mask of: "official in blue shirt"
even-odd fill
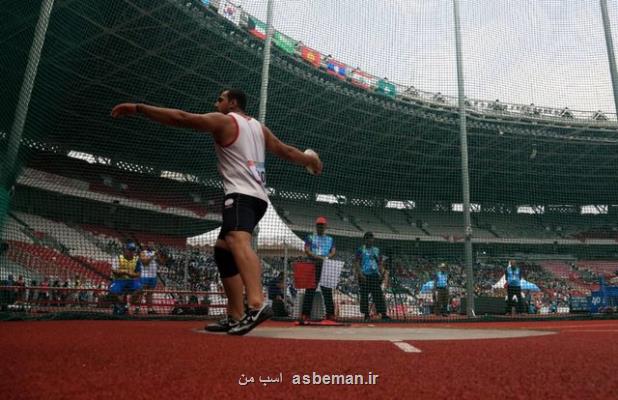
[[[331,258],[335,255],[336,251],[333,238],[325,233],[327,221],[323,216],[316,219],[316,234],[311,234],[306,238],[304,250],[306,254],[315,264],[315,272],[316,286],[319,284],[321,276],[323,263],[326,258]],[[332,288],[321,286],[321,291],[323,295],[326,314],[325,319],[330,320],[335,320],[335,315],[332,293]],[[309,288],[305,290],[302,308],[301,321],[309,320],[316,288]]]
[[[446,268],[446,263],[439,264],[439,270],[436,274],[434,278],[435,298],[436,300],[434,308],[434,314],[440,314],[443,316],[448,316],[449,293],[448,280],[448,274]]]
[[[525,313],[525,306],[522,295],[521,283],[522,273],[520,268],[514,260],[510,260],[505,271],[505,275],[507,290],[506,313],[508,314],[513,312],[513,307],[519,313]]]
[[[385,301],[381,286],[384,275],[382,260],[379,248],[374,245],[374,236],[372,232],[366,232],[363,237],[364,241],[364,245],[358,248],[356,253],[355,270],[359,282],[360,302],[360,311],[364,316],[364,320],[368,321],[370,317],[368,302],[370,293],[377,311],[381,316],[383,320],[389,320],[386,310]]]

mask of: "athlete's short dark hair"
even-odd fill
[[[246,111],[247,99],[246,95],[244,91],[240,89],[228,89],[227,92],[228,101],[235,100],[236,100],[238,106],[242,111]]]

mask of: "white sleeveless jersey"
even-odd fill
[[[143,265],[142,263],[142,267],[140,276],[143,278],[157,278],[157,274],[158,264],[156,257],[156,253],[154,251],[150,251],[146,250],[147,255],[151,257],[151,262],[147,265]]]
[[[237,127],[237,132],[235,140],[227,146],[221,146],[215,143],[215,147],[218,160],[218,170],[223,179],[225,194],[238,193],[256,197],[268,202],[268,198],[265,188],[266,179],[265,164],[265,140],[261,123],[253,118],[245,117],[235,113],[227,113],[235,120]]]

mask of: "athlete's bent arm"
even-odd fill
[[[265,126],[263,126],[263,133],[264,131],[266,149],[270,152],[281,158],[302,166],[309,167],[316,171],[316,175],[321,174],[323,166],[321,161],[318,156],[314,156],[306,154],[294,147],[286,144],[281,141]]]

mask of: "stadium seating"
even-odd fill
[[[539,265],[547,271],[548,271],[559,280],[563,280],[568,285],[570,294],[574,296],[585,296],[590,294],[590,292],[598,289],[598,283],[595,278],[591,283],[582,278],[581,269],[577,270],[572,268],[567,262],[555,260],[539,261]],[[553,289],[549,288],[544,288],[549,292],[553,292]],[[551,284],[551,281],[546,282]]]
[[[416,226],[416,222],[406,210],[391,209],[385,208],[378,213],[380,215],[385,223],[395,231],[395,233],[406,234],[418,237],[422,236],[426,236],[426,233]]]
[[[579,260],[577,264],[578,269],[586,269],[591,271],[597,275],[601,276],[602,275],[608,278],[618,275],[618,262],[614,261],[585,260]]]
[[[64,281],[73,279],[77,276],[84,280],[89,280],[93,282],[101,282],[107,279],[103,274],[80,262],[75,259],[52,249],[43,246],[14,241],[7,241],[9,245],[8,257],[12,261],[33,272],[35,275],[51,277]]]
[[[47,154],[33,159],[28,166],[34,169],[86,182],[90,185],[90,191],[140,200],[156,204],[163,209],[175,207],[187,209],[202,217],[208,213],[207,201],[212,197],[212,193],[200,186],[187,182],[181,182],[148,174],[142,174],[98,164],[92,164],[78,159]]]
[[[0,259],[0,280],[7,279],[11,274],[15,280],[20,276],[23,276],[26,282],[30,283],[33,279],[40,283],[44,276],[39,271],[26,268],[23,266],[10,260],[7,256],[2,256]]]
[[[576,275],[573,271],[570,265],[565,262],[561,261],[542,261],[538,263],[546,270],[553,274],[555,277],[560,278],[567,279],[572,277],[576,277]]]
[[[393,233],[391,229],[382,222],[375,212],[373,207],[354,206],[346,205],[344,206],[339,206],[340,214],[342,214],[344,219],[346,219],[352,223],[359,230],[364,232],[367,231]]]
[[[425,212],[426,213],[416,213],[412,214],[415,220],[421,220],[423,228],[433,236],[440,236],[447,237],[452,236],[463,237],[463,219],[462,214],[458,213],[442,212],[429,213]]]
[[[131,240],[141,244],[147,244],[152,242],[158,245],[162,245],[180,249],[186,248],[186,239],[185,237],[135,231],[120,231],[102,226],[88,225],[82,225],[83,230],[101,239],[103,242],[112,241],[116,243],[119,249],[126,240]]]
[[[503,214],[479,213],[474,215],[478,225],[485,228],[490,231],[495,233],[498,237],[505,238],[520,238],[543,239],[556,239],[560,237],[546,226],[541,223],[535,215],[515,214],[511,215]]]
[[[27,230],[14,219],[9,217],[6,220],[3,231],[0,232],[2,239],[7,240],[14,240],[30,244],[34,243],[33,237],[33,233]]]
[[[300,201],[278,199],[276,203],[280,215],[287,223],[305,230],[312,229],[316,215],[325,216],[329,221],[329,228],[352,233],[368,231],[385,234],[398,234],[421,237],[464,238],[462,212],[433,212],[347,205],[343,204],[315,203],[308,212],[306,204]],[[535,239],[552,240],[580,238],[618,238],[618,229],[611,229],[606,219],[583,215],[568,216],[564,219],[547,217],[541,215],[513,214],[472,213],[473,236],[480,239]]]
[[[13,214],[29,226],[33,231],[40,232],[52,237],[67,250],[71,255],[98,260],[105,260],[109,259],[110,254],[105,252],[95,245],[82,233],[60,222],[56,222],[42,217],[19,212]]]
[[[295,202],[291,201],[281,201],[278,212],[283,218],[288,220],[292,225],[312,231],[315,224],[315,221],[318,216],[324,216],[328,221],[328,228],[347,231],[359,232],[359,228],[355,227],[346,216],[342,215],[337,205],[324,203],[317,208],[307,209],[306,204],[299,202]]]

